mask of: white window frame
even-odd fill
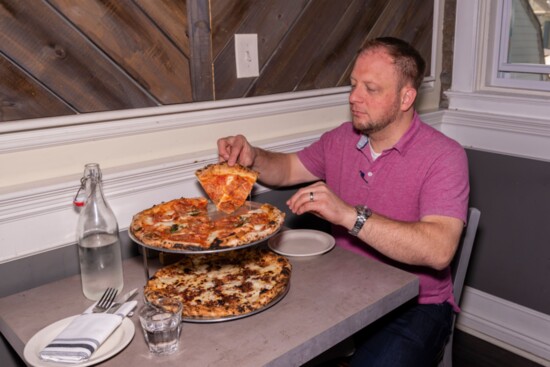
[[[550,91],[497,86],[492,83],[492,73],[495,68],[496,49],[495,44],[500,42],[501,24],[498,23],[498,6],[505,0],[457,0],[452,87],[445,92],[449,100],[449,107],[444,113],[441,130],[467,147],[486,151],[550,161]]]

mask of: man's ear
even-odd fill
[[[413,105],[417,95],[417,91],[413,88],[407,86],[402,88],[401,93],[401,109],[402,111],[406,111],[410,109]]]

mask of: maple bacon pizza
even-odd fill
[[[291,270],[291,265],[287,258],[264,248],[248,248],[234,251],[211,254],[200,254],[186,255],[179,261],[158,270],[147,283],[144,289],[146,300],[150,302],[163,297],[179,299],[183,304],[183,317],[192,319],[209,318],[218,318],[245,315],[264,308],[283,297],[289,286]]]

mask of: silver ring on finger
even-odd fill
[[[313,192],[310,192],[309,195],[309,199],[312,203],[314,200],[314,196]]]

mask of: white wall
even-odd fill
[[[61,126],[45,129],[10,131],[0,136],[0,192],[12,192],[27,184],[36,185],[45,180],[62,180],[80,175],[86,162],[98,162],[107,170],[121,171],[132,165],[145,166],[160,160],[174,160],[215,151],[217,138],[238,133],[246,134],[254,142],[299,134],[306,132],[327,129],[348,118],[346,92],[340,89],[334,94],[325,91],[309,98],[292,99],[293,95],[281,95],[270,99],[262,98],[229,101],[224,103],[208,103],[184,105],[176,107],[158,107],[141,111],[127,111],[100,113],[59,118],[55,119],[55,123],[61,122]],[[2,128],[34,129],[37,124],[47,124],[50,118],[31,121],[15,121]]]

